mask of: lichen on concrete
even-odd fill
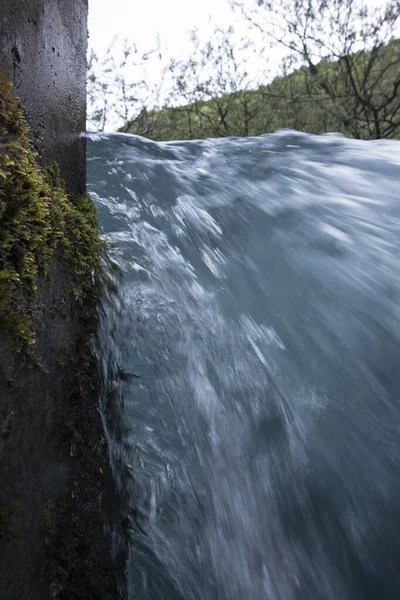
[[[121,524],[118,493],[112,474],[99,406],[101,384],[97,362],[92,349],[92,342],[96,338],[99,301],[107,281],[103,267],[107,259],[98,228],[95,204],[88,196],[73,196],[66,193],[56,166],[46,168],[39,166],[20,105],[9,82],[0,75],[0,418],[2,425],[0,440],[0,480],[7,482],[0,495],[0,597],[9,600],[16,598],[55,598],[59,600],[96,599],[112,600],[124,596],[119,581],[123,580],[126,546],[121,542],[121,554],[117,561],[111,554],[111,527],[119,531]]]
[[[75,280],[74,293],[79,300],[83,300],[88,293],[93,294],[102,274],[103,243],[99,235],[95,205],[89,196],[73,197],[66,194],[56,164],[49,168],[42,168],[37,163],[35,154],[31,148],[28,129],[18,100],[14,94],[12,85],[0,74],[0,312],[0,327],[9,332],[18,347],[35,344],[35,295],[39,276],[48,277],[50,263],[56,252],[64,253],[70,262]]]

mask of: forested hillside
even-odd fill
[[[137,119],[121,128],[122,131],[144,136],[156,140],[181,140],[231,136],[252,136],[275,131],[281,128],[289,128],[312,133],[340,132],[347,136],[361,139],[400,138],[400,40],[393,40],[377,53],[361,51],[337,61],[322,60],[316,65],[301,68],[290,75],[277,77],[268,85],[255,90],[245,90],[181,106],[166,107],[161,110],[143,110]]]

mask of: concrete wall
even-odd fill
[[[86,60],[87,38],[87,0],[0,0],[0,69],[14,84],[24,107],[28,121],[33,133],[34,146],[45,165],[57,160],[70,191],[81,193],[85,188],[85,140],[78,135],[85,130],[86,108]]]
[[[59,249],[53,258],[48,276],[38,278],[38,289],[31,302],[37,340],[31,351],[15,352],[6,332],[0,330],[0,600],[76,600],[91,599],[116,600],[127,595],[122,591],[126,546],[121,546],[118,572],[111,557],[111,535],[105,525],[119,527],[118,501],[98,406],[101,384],[97,367],[88,342],[95,333],[96,297],[87,299],[84,306],[78,302],[74,293],[75,279],[68,257]],[[86,89],[87,0],[0,0],[0,69],[14,84],[31,128],[33,143],[44,166],[57,160],[70,192],[79,193],[85,191],[85,143],[79,136],[85,127]],[[5,130],[0,111],[0,133],[8,141],[15,133]],[[8,146],[4,143],[0,150],[4,154]]]

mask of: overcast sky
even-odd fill
[[[90,44],[97,52],[105,49],[116,35],[128,38],[137,44],[140,49],[146,50],[154,46],[154,40],[159,32],[162,41],[167,47],[172,56],[181,55],[188,46],[188,31],[197,26],[204,38],[212,30],[209,21],[210,15],[213,25],[228,25],[235,22],[236,18],[231,9],[227,0],[95,0],[89,3],[89,28]]]
[[[213,25],[224,25],[235,24],[242,32],[246,31],[243,21],[240,21],[230,8],[228,0],[92,0],[89,4],[89,28],[90,44],[96,51],[100,52],[107,47],[116,35],[122,38],[126,37],[137,44],[139,48],[145,50],[153,47],[157,33],[160,33],[162,41],[168,48],[172,56],[181,55],[187,46],[188,32],[196,26],[205,38],[211,31],[210,16]],[[365,0],[368,5],[383,5],[385,0]]]
[[[100,57],[104,56],[112,41],[117,38],[122,42],[125,38],[136,45],[141,54],[155,49],[157,36],[160,35],[164,65],[168,56],[175,58],[187,58],[192,48],[190,40],[190,31],[197,27],[200,39],[207,40],[216,26],[227,27],[234,25],[238,36],[248,36],[248,28],[243,19],[233,12],[227,0],[91,0],[89,4],[89,45]],[[155,57],[146,64],[145,78],[151,86],[160,79],[160,64]],[[260,59],[256,55],[248,58],[247,69],[255,74],[259,68]],[[120,56],[121,45],[113,45],[113,56]],[[112,119],[106,129],[111,130],[120,123]],[[137,76],[137,71],[132,71],[133,77]],[[252,32],[253,37],[258,34]]]
[[[141,54],[155,49],[157,34],[160,35],[163,53],[163,62],[169,56],[175,58],[187,58],[191,50],[189,32],[197,27],[200,39],[207,40],[216,26],[228,27],[233,24],[238,37],[253,39],[256,49],[261,48],[262,44],[258,44],[259,33],[254,28],[250,31],[243,18],[231,10],[228,0],[90,0],[89,5],[89,45],[100,57],[104,56],[113,39],[117,38],[122,42],[126,38],[131,43],[136,45]],[[246,69],[255,81],[259,81],[259,72],[261,68],[266,69],[258,51],[247,55]],[[159,80],[160,64],[154,56],[146,64],[145,79],[152,85]],[[276,47],[272,52],[268,52],[268,68],[273,76],[277,71],[284,52],[282,48]],[[364,0],[368,5],[383,6],[386,0]],[[118,50],[115,45],[112,53],[117,54]],[[110,127],[115,127],[116,122],[111,122]],[[254,6],[254,0],[247,1]]]

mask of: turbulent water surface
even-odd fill
[[[114,342],[119,349],[125,400],[124,447],[133,449],[131,459],[136,484],[135,501],[144,515],[145,535],[136,534],[129,567],[132,586],[139,600],[352,600],[400,598],[400,579],[400,142],[353,142],[337,136],[314,137],[291,131],[257,138],[158,143],[126,135],[92,136],[89,140],[88,182],[90,192],[98,202],[102,227],[124,276],[120,282],[121,304],[115,315]]]

